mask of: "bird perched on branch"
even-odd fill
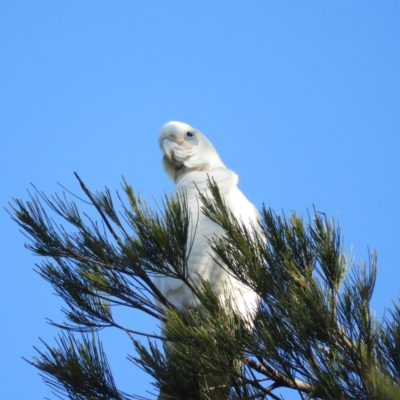
[[[179,198],[185,197],[190,216],[189,229],[189,235],[188,240],[191,244],[188,248],[189,253],[187,263],[188,273],[192,281],[196,283],[200,277],[204,280],[208,281],[223,302],[228,298],[234,308],[248,323],[252,323],[259,301],[257,294],[252,290],[241,283],[216,263],[211,254],[212,250],[207,239],[219,237],[224,234],[223,228],[204,215],[201,211],[202,204],[198,197],[200,192],[207,194],[208,188],[207,183],[211,178],[217,185],[225,204],[236,218],[242,222],[251,232],[254,226],[258,230],[259,211],[247,199],[238,188],[238,176],[225,166],[211,142],[198,130],[182,122],[171,121],[165,124],[161,129],[158,140],[159,145],[163,153],[162,165],[168,177],[174,181],[175,185],[174,193]],[[181,280],[171,277],[160,276],[155,278],[155,283],[166,298],[180,310],[195,309],[199,307],[198,300],[189,287]]]

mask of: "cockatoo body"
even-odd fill
[[[209,196],[207,183],[209,179],[214,180],[217,184],[221,195],[226,205],[237,219],[241,220],[250,232],[254,228],[261,230],[258,223],[259,213],[253,204],[249,202],[237,186],[238,182],[238,176],[224,165],[212,144],[201,132],[184,123],[172,121],[164,125],[161,129],[159,137],[159,145],[164,154],[163,159],[163,167],[166,173],[175,183],[174,194],[179,198],[185,195],[190,217],[189,224],[188,250],[189,252],[187,264],[189,276],[194,284],[198,283],[200,277],[210,283],[224,304],[227,297],[232,305],[248,323],[252,324],[259,300],[255,292],[238,281],[212,259],[212,250],[208,241],[214,237],[221,237],[224,233],[223,228],[204,215],[201,211],[202,204],[198,196],[200,191]],[[163,276],[157,276],[154,281],[161,292],[174,306],[183,311],[189,309],[197,309],[201,307],[198,300],[187,285],[179,279]]]

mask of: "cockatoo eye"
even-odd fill
[[[189,143],[192,146],[197,146],[198,144],[198,139],[196,133],[191,131],[187,131],[186,133],[185,131],[184,138],[185,142]]]

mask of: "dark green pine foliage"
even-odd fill
[[[215,183],[209,182],[212,198],[201,197],[204,213],[224,229],[225,237],[209,238],[216,260],[234,276],[257,292],[262,300],[253,328],[240,318],[228,304],[222,304],[208,282],[202,282],[201,288],[195,287],[187,273],[189,214],[182,199],[164,198],[160,209],[151,209],[124,180],[123,187],[126,199],[116,208],[109,190],[92,194],[77,176],[98,218],[92,219],[64,194],[48,197],[37,189],[28,201],[14,200],[10,210],[11,216],[30,240],[25,247],[44,258],[37,271],[66,303],[64,324],[50,322],[62,330],[54,349],[44,343],[44,347],[30,363],[39,369],[44,380],[58,397],[74,399],[136,399],[133,385],[131,394],[123,393],[116,386],[98,335],[100,329],[117,328],[132,338],[132,348],[126,350],[132,362],[132,382],[135,382],[135,365],[151,375],[155,388],[162,389],[165,399],[208,399],[217,392],[229,399],[278,399],[279,387],[291,388],[299,399],[355,399],[400,399],[400,306],[396,304],[381,321],[377,321],[369,307],[376,276],[376,253],[370,253],[368,263],[357,264],[344,252],[338,224],[315,210],[304,219],[295,213],[285,216],[263,207],[260,221],[265,237],[257,236],[254,229],[251,233],[226,210]],[[173,307],[152,282],[152,277],[157,274],[180,279],[192,289],[203,309],[181,313]],[[142,331],[139,323],[125,326],[113,316],[114,306],[126,307],[149,315],[165,327],[158,337]],[[88,204],[80,203],[82,210]]]

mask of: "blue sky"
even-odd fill
[[[0,145],[1,205],[5,206],[12,197],[27,199],[31,182],[46,193],[63,192],[57,182],[79,194],[79,187],[73,175],[76,170],[93,191],[108,186],[113,192],[120,187],[121,175],[147,199],[158,198],[173,188],[161,169],[157,137],[160,126],[170,120],[184,121],[201,130],[212,142],[226,165],[239,174],[239,187],[258,208],[264,203],[278,212],[293,210],[303,214],[314,205],[329,216],[339,216],[347,251],[351,248],[356,260],[368,258],[368,247],[378,249],[378,278],[372,306],[380,319],[391,300],[399,298],[400,276],[398,257],[400,241],[400,158],[400,3],[396,1],[259,1],[243,2],[221,1],[18,1],[0,2]],[[22,399],[56,398],[41,381],[35,369],[21,359],[35,356],[34,345],[42,349],[38,336],[51,344],[58,331],[45,323],[46,317],[62,322],[62,302],[54,296],[52,288],[32,270],[40,260],[22,247],[26,240],[5,212],[0,212],[0,225],[2,229],[1,330],[2,353],[0,364],[3,398]],[[103,336],[117,383],[124,391],[144,395],[151,389],[150,378],[130,364],[124,357],[132,351],[128,340],[121,335],[105,332]],[[124,314],[123,318],[133,326],[151,332],[158,330],[154,321]]]

